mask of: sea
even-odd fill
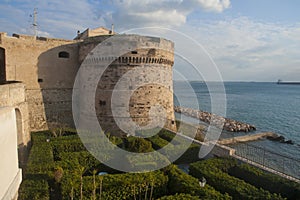
[[[276,154],[287,157],[274,165],[282,165],[283,160],[289,160],[288,167],[293,167],[293,158],[298,164],[294,166],[296,171],[300,171],[300,140],[300,85],[290,85],[278,84],[274,82],[224,82],[223,84],[225,89],[226,99],[226,115],[225,117],[254,125],[258,129],[252,133],[263,132],[273,132],[283,136],[287,140],[291,140],[295,144],[288,144],[267,140],[262,140],[247,143],[253,147],[259,149],[266,150],[266,152],[273,152]],[[206,82],[196,81],[188,82],[188,84],[180,81],[174,81],[174,104],[193,108],[197,108],[198,105],[190,103],[195,93],[200,108],[201,110],[211,112],[211,93],[217,94],[223,92],[218,88],[214,89],[213,85],[209,91]],[[250,133],[229,133],[233,136],[245,135]],[[192,118],[191,121],[187,118],[187,122],[192,122]],[[192,91],[188,87],[192,87]],[[236,145],[237,149],[240,146]],[[219,83],[215,85],[221,85]]]

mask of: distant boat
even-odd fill
[[[285,82],[280,79],[277,81],[277,84],[285,84],[298,85],[299,84],[300,86],[300,82]]]

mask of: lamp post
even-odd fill
[[[199,183],[200,187],[204,187],[206,183],[206,180],[203,176],[201,181],[199,181]]]

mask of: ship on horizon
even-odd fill
[[[277,82],[277,84],[287,84],[296,85],[300,85],[300,82],[288,81],[289,82],[282,81],[280,78]]]

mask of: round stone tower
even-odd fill
[[[84,60],[82,64],[89,70],[102,69],[101,76],[97,85],[95,97],[95,111],[102,130],[109,132],[114,135],[120,135],[132,134],[132,132],[141,129],[149,129],[159,127],[164,127],[175,131],[176,127],[173,104],[173,89],[172,68],[174,61],[174,43],[168,40],[160,38],[135,35],[114,35],[114,42],[110,42],[106,37],[94,37],[81,43],[79,47],[79,57]],[[96,50],[92,50],[100,41],[102,46],[106,49],[104,54]],[[83,119],[89,120],[89,116],[92,109],[86,109],[82,108],[81,115],[87,116]],[[121,55],[115,55],[114,50],[116,48],[120,49]],[[79,87],[85,91],[90,89],[83,85]],[[85,101],[83,96],[81,101]]]

